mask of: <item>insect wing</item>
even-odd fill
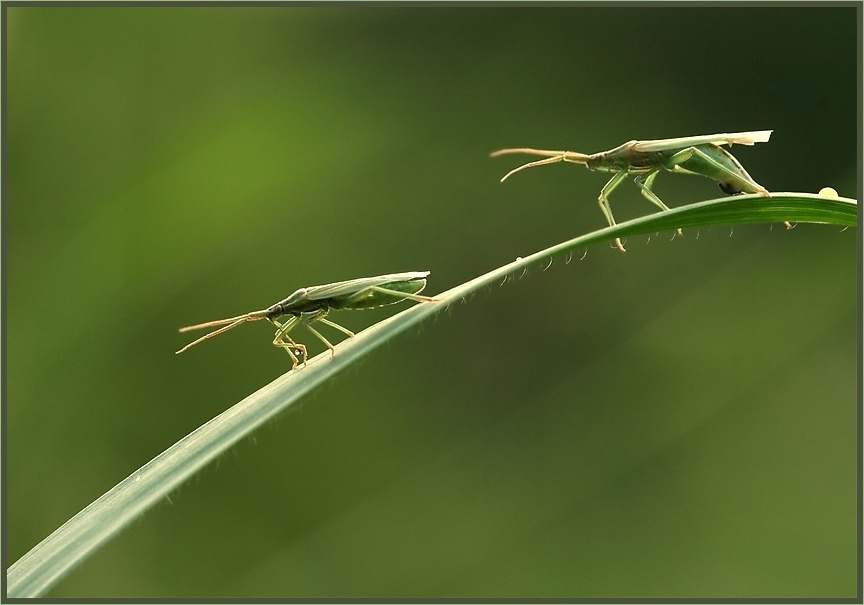
[[[393,274],[350,280],[306,288],[306,297],[310,300],[322,300],[349,296],[376,286],[382,286],[389,283],[414,281],[425,278],[431,272],[409,272]]]
[[[648,152],[673,150],[712,143],[716,145],[733,144],[752,145],[763,142],[768,142],[773,130],[764,130],[733,133],[726,133],[656,140],[637,141],[631,148],[635,151]]]
[[[426,278],[417,278],[408,280],[393,281],[378,285],[379,289],[372,287],[348,296],[330,299],[329,303],[333,308],[342,309],[367,309],[376,308],[398,303],[421,292],[426,286]]]

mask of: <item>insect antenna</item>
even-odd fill
[[[179,354],[196,345],[204,341],[227,331],[239,325],[248,321],[253,321],[266,318],[265,311],[254,312],[226,319],[212,321],[185,327],[178,329],[181,333],[218,326],[224,326],[203,336],[188,344],[174,354]]]
[[[555,163],[563,161],[580,164],[586,164],[589,158],[588,155],[575,152],[542,150],[530,148],[512,148],[499,150],[490,154],[490,157],[497,157],[501,155],[519,153],[534,155],[546,156],[544,159],[524,164],[508,172],[500,181],[503,182],[512,175],[525,169],[538,166]]]
[[[549,158],[532,162],[527,163],[512,170],[499,180],[503,182],[508,178],[514,174],[528,168],[549,164],[555,163],[563,161],[563,157],[559,157]]]

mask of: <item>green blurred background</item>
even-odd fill
[[[815,192],[825,185],[856,198],[858,8],[560,8],[556,9],[300,8],[8,8],[7,357],[7,565],[12,563],[77,512],[176,440],[291,368],[266,325],[248,325],[177,357],[172,353],[189,340],[177,327],[263,308],[303,286],[392,272],[429,270],[431,295],[524,255],[605,225],[595,199],[607,177],[568,165],[541,167],[499,184],[498,179],[526,157],[488,158],[495,148],[526,146],[594,152],[639,139],[774,128],[770,144],[734,148],[751,175],[770,190]],[[626,255],[602,245],[487,291],[398,338],[239,444],[72,572],[49,597],[582,597],[853,597],[856,591],[857,230],[813,225],[712,227],[628,240]],[[722,195],[707,179],[662,174],[654,188],[671,207]],[[655,211],[629,182],[611,200],[620,221]],[[355,331],[395,312],[389,309],[333,316]],[[323,348],[307,334],[311,354]]]

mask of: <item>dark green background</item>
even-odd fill
[[[595,199],[606,178],[569,164],[538,168],[499,184],[497,180],[527,157],[487,158],[498,147],[530,146],[595,153],[625,141],[774,128],[772,142],[734,151],[756,180],[771,190],[815,192],[825,185],[856,198],[858,58],[856,8],[275,8],[10,8],[7,13],[8,137],[6,206],[7,320],[7,565],[124,477],[198,426],[289,369],[289,358],[269,345],[273,330],[255,323],[174,357],[188,339],[177,327],[265,307],[302,286],[393,272],[432,270],[427,291],[434,294],[531,252],[605,225]],[[626,255],[602,245],[479,295],[395,340],[232,449],[71,573],[49,596],[91,597],[850,597],[856,595],[857,230],[822,226],[751,225],[630,238]],[[720,196],[708,179],[662,174],[654,188],[671,207]],[[611,200],[620,220],[655,211],[629,182]],[[396,310],[336,313],[333,319],[356,331]],[[317,354],[321,343],[297,334]]]

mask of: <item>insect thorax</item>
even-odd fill
[[[634,150],[633,147],[637,141],[631,141],[614,149],[589,156],[587,167],[592,170],[606,172],[617,172],[624,170],[633,173],[642,173],[651,171],[665,166],[670,156],[674,154],[676,150],[662,151],[642,151]]]
[[[603,172],[618,172],[622,170],[636,171],[653,167],[657,165],[660,159],[656,152],[641,152],[632,150],[636,141],[630,141],[613,149],[589,155],[586,164],[589,170]]]
[[[329,305],[326,299],[308,299],[306,288],[301,288],[293,293],[292,295],[266,309],[266,318],[271,319],[290,314],[298,316],[303,313],[325,309],[329,309]]]

